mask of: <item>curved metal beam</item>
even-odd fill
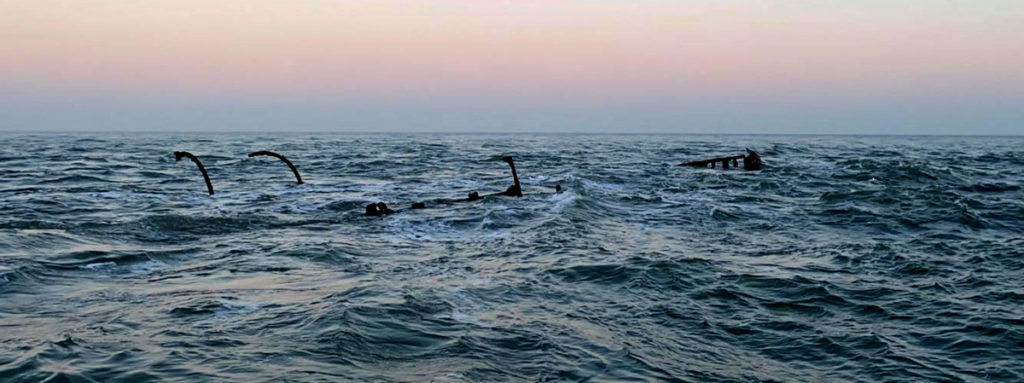
[[[192,154],[188,152],[178,151],[174,153],[176,161],[180,161],[182,157],[186,157],[192,160],[196,164],[203,176],[210,195],[214,195],[214,190],[209,176],[205,168],[198,158]]]
[[[287,164],[293,173],[296,179],[297,184],[303,184],[301,177],[297,169],[288,159],[281,155],[273,152],[267,151],[256,151],[247,155],[251,158],[257,156],[270,156],[275,157]]]

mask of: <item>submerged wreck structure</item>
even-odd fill
[[[747,155],[740,155],[714,158],[705,160],[701,160],[678,164],[681,166],[707,168],[715,168],[717,163],[721,163],[722,169],[739,168],[739,160],[743,160],[743,168],[748,171],[760,170],[762,167],[762,162],[760,156],[755,152],[746,148]]]
[[[475,191],[469,193],[466,198],[458,199],[439,199],[432,202],[436,205],[442,205],[456,203],[477,201],[485,198],[498,196],[517,197],[523,197],[522,189],[512,156],[506,156],[501,159],[509,165],[513,179],[514,184],[510,186],[503,192],[482,195]],[[388,208],[386,204],[382,202],[367,204],[364,215],[367,216],[382,216],[399,212],[401,210],[392,210]],[[427,208],[427,202],[414,202],[410,208],[413,209],[423,209]],[[561,191],[560,184],[555,189]]]
[[[492,197],[523,197],[522,187],[512,156],[504,156],[501,160],[509,165],[514,185],[509,186],[505,191],[482,195],[476,191],[470,192],[466,198],[456,199],[439,199],[429,202],[429,206],[438,206],[456,203],[477,201]],[[174,154],[176,161],[180,161],[184,158],[188,158],[197,166],[203,177],[209,194],[213,196],[214,190],[210,178],[204,166],[196,156],[188,152],[177,150]],[[262,156],[274,157],[285,163],[290,169],[294,175],[296,184],[300,185],[304,183],[296,166],[283,155],[269,151],[257,151],[247,154],[250,158]],[[402,210],[393,210],[384,202],[370,203],[365,208],[364,216],[383,216],[400,212]],[[409,208],[413,210],[428,208],[428,202],[413,202]],[[559,185],[555,185],[555,193],[561,193],[563,188]]]

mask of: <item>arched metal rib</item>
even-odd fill
[[[209,176],[205,168],[198,158],[189,152],[181,151],[174,152],[176,162],[177,161],[181,161],[182,157],[186,157],[192,160],[196,164],[203,176],[210,195],[214,195],[214,190]]]
[[[275,157],[287,164],[293,173],[296,179],[297,184],[303,184],[302,179],[297,169],[288,159],[281,155],[273,152],[267,151],[259,151],[248,154],[248,157],[263,156],[270,156]]]

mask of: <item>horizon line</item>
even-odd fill
[[[1024,137],[1024,133],[991,134],[949,133],[774,133],[750,133],[738,132],[734,133],[710,132],[560,132],[516,131],[504,132],[482,131],[478,132],[468,131],[415,131],[411,132],[399,131],[335,131],[321,130],[299,131],[253,130],[165,130],[161,131],[139,130],[0,130],[0,134],[80,134],[97,133],[108,134],[112,133],[129,134],[193,134],[206,135],[229,134],[327,134],[350,135],[371,135],[375,134],[386,135],[619,135],[630,136],[659,135],[682,136],[690,135],[727,136],[823,136],[846,137]]]

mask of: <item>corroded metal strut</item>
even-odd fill
[[[251,158],[257,156],[271,156],[277,158],[286,164],[290,168],[294,175],[296,179],[297,184],[303,184],[301,177],[296,167],[286,158],[282,155],[273,152],[267,151],[256,151],[247,155]]]
[[[521,197],[523,196],[520,181],[517,174],[513,159],[511,156],[505,156],[501,159],[510,166],[514,182],[514,185],[511,186],[502,194],[508,196]]]
[[[178,151],[174,153],[176,161],[180,161],[182,157],[186,157],[193,161],[197,166],[203,176],[210,195],[214,195],[214,190],[209,176],[205,168],[198,158],[192,154],[188,152]]]

